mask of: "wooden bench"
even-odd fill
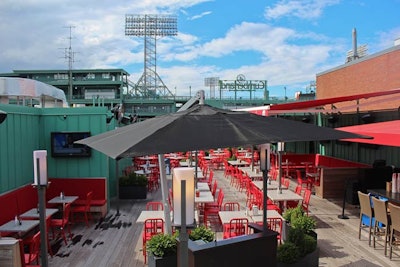
[[[101,217],[105,217],[108,211],[107,198],[107,181],[105,177],[86,177],[82,178],[81,177],[77,178],[50,178],[49,180],[50,184],[47,191],[47,200],[59,195],[61,191],[66,195],[70,195],[79,196],[78,200],[74,202],[75,204],[84,205],[85,203],[86,196],[89,191],[93,191],[93,198],[92,198],[90,211],[96,214],[100,214]]]

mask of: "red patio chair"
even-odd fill
[[[238,202],[226,202],[225,204],[224,202],[223,209],[225,211],[240,211],[240,203]]]
[[[249,234],[248,219],[246,218],[233,218],[235,219],[231,219],[229,224],[224,225],[224,229],[223,236],[224,239],[230,238],[242,235],[246,235]]]
[[[155,235],[159,234],[164,233],[164,229],[163,224],[164,226],[164,220],[160,218],[151,218],[146,220],[145,220],[142,238],[143,244],[142,248],[143,252],[144,259],[146,265],[147,260],[146,243],[149,240]],[[158,226],[162,225],[162,227],[161,228]]]
[[[67,245],[67,239],[65,233],[65,229],[67,226],[68,233],[71,239],[72,237],[72,233],[71,235],[69,220],[71,205],[70,203],[66,203],[64,207],[63,214],[62,218],[58,219],[51,219],[50,225],[52,229],[53,237],[54,240],[55,236],[55,230],[57,230],[59,234],[61,234],[62,237],[66,245]]]
[[[71,216],[72,222],[78,222],[77,218],[76,220],[76,215],[79,214],[84,218],[79,221],[84,221],[86,224],[88,228],[89,226],[89,222],[90,214],[91,200],[92,202],[93,191],[91,191],[87,193],[85,202],[86,201],[85,205],[77,205],[71,206]]]

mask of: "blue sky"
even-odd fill
[[[68,65],[63,56],[64,48],[68,47],[69,30],[67,26],[73,25],[72,34],[72,50],[76,53],[73,68],[123,68],[131,74],[129,78],[132,82],[137,82],[143,72],[143,39],[124,35],[125,14],[172,14],[178,17],[178,35],[157,40],[157,72],[171,92],[180,96],[204,89],[207,95],[209,90],[204,85],[204,78],[218,77],[222,80],[235,80],[238,74],[244,74],[247,80],[268,80],[270,96],[283,97],[285,92],[291,99],[297,91],[305,92],[311,81],[315,81],[317,73],[344,64],[347,51],[352,50],[352,29],[356,27],[358,45],[367,44],[369,55],[394,46],[395,39],[400,38],[400,22],[399,18],[400,0],[283,0],[279,1],[243,0],[114,0],[1,0],[0,5],[0,72],[10,72],[16,69],[67,69]]]

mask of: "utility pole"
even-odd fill
[[[69,47],[65,49],[64,57],[67,61],[68,59],[68,100],[70,106],[72,102],[73,88],[73,82],[72,71],[74,59],[75,52],[72,51],[72,28],[75,28],[75,26],[70,26],[72,25],[68,26],[69,30]]]

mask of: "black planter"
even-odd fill
[[[177,265],[177,254],[166,257],[156,257],[151,254],[149,254],[148,261],[148,267],[176,267]]]
[[[122,199],[146,199],[147,197],[147,186],[119,186],[119,198]]]
[[[319,248],[317,247],[314,251],[306,255],[302,258],[297,261],[297,262],[289,264],[290,263],[285,263],[277,262],[277,267],[306,267],[304,266],[311,267],[318,267],[319,265]]]

